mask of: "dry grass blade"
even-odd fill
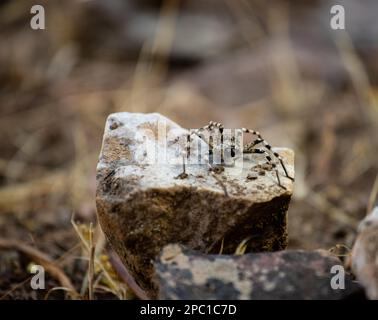
[[[90,226],[89,235],[90,255],[89,259],[88,276],[88,282],[89,300],[94,300],[94,295],[93,291],[94,285],[93,287],[94,271],[94,267],[95,249],[95,245],[93,241],[93,227],[91,222]]]
[[[60,267],[55,263],[52,260],[49,256],[35,248],[28,245],[15,240],[0,239],[0,249],[11,249],[19,251],[26,255],[32,260],[38,264],[42,265],[49,274],[59,281],[60,284],[69,291],[69,293],[73,299],[76,299],[79,295],[75,289],[71,281]]]
[[[236,249],[234,254],[237,255],[243,255],[245,252],[247,248],[247,243],[251,238],[249,237],[245,239],[238,245],[238,247]]]
[[[341,244],[336,244],[336,245],[328,250],[331,253],[339,257],[347,257],[350,255],[351,247],[350,249],[347,245]]]
[[[224,238],[222,238],[221,245],[220,249],[219,254],[222,254],[223,253],[224,245]]]
[[[97,244],[94,248],[90,244],[90,240],[86,238],[83,232],[75,222],[73,216],[71,220],[72,225],[78,236],[81,242],[82,247],[86,253],[90,257],[88,260],[93,260],[93,278],[95,275],[95,268],[99,268],[110,289],[109,291],[111,292],[120,299],[125,299],[124,290],[119,285],[109,272],[109,271],[99,257],[104,248],[105,240],[104,236],[101,232],[96,242]],[[90,283],[90,273],[88,268],[85,278],[84,276],[81,292],[83,294],[87,291],[87,287]],[[94,290],[95,285],[92,283]]]

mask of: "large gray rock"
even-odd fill
[[[261,300],[270,299],[341,299],[360,294],[363,290],[357,283],[352,281],[350,275],[345,275],[345,289],[333,289],[331,285],[331,278],[336,275],[330,271],[333,266],[342,264],[340,260],[325,250],[308,251],[296,250],[283,251],[271,253],[252,253],[241,256],[223,255],[203,255],[184,248],[178,245],[168,245],[163,250],[156,264],[156,282],[159,288],[159,299],[247,299]]]
[[[210,172],[208,164],[187,164],[186,174],[182,175],[182,147],[178,147],[182,140],[176,137],[183,137],[186,142],[187,131],[172,121],[158,114],[117,113],[110,115],[106,123],[103,144],[97,169],[97,194],[96,198],[99,220],[107,238],[138,283],[152,297],[156,297],[156,286],[152,283],[153,261],[165,245],[171,243],[180,243],[204,253],[218,253],[222,247],[223,253],[234,253],[237,247],[242,241],[247,239],[246,252],[271,251],[284,249],[287,244],[287,210],[292,192],[292,181],[284,176],[280,167],[281,182],[284,188],[278,185],[274,171],[264,165],[264,158],[257,155],[250,156],[232,166],[226,167],[218,173]],[[201,150],[205,150],[206,142],[193,135],[189,160],[194,159],[201,153],[204,162],[208,154],[196,150],[195,146],[201,145]],[[286,149],[276,149],[282,156],[290,175],[294,176],[293,151]],[[156,160],[153,155],[159,155]],[[166,154],[168,158],[161,156]]]

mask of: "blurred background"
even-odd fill
[[[260,130],[272,145],[294,148],[296,155],[296,176],[295,191],[289,210],[289,248],[322,249],[343,248],[347,253],[354,240],[358,222],[365,216],[378,170],[378,4],[375,0],[352,1],[258,0],[207,0],[203,1],[167,0],[49,1],[1,0],[0,8],[0,238],[28,245],[51,257],[70,279],[78,292],[85,296],[86,289],[88,236],[91,232],[89,222],[96,224],[95,193],[95,173],[106,116],[110,113],[122,111],[139,112],[159,112],[187,128],[201,127],[211,120],[222,122],[227,127],[246,127]],[[0,253],[0,299],[65,298],[63,290],[43,294],[30,289],[30,263],[36,260],[7,244]],[[97,253],[100,265],[97,298],[127,297],[127,289],[112,271],[106,252],[99,249]],[[32,30],[30,26],[32,4],[41,4],[45,8],[46,30]],[[345,6],[345,30],[332,30],[330,8],[337,3]],[[60,287],[59,281],[51,276],[47,288]]]

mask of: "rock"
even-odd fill
[[[333,290],[330,284],[334,275],[330,271],[333,266],[342,264],[340,260],[325,250],[308,251],[292,250],[269,253],[251,253],[240,256],[230,255],[208,255],[200,254],[177,245],[167,245],[163,250],[156,264],[156,272],[155,279],[159,289],[159,299],[213,299],[217,300],[230,299],[252,299],[256,300],[275,299],[341,299],[360,294],[363,290],[357,283],[353,282],[347,273],[345,277],[345,289]]]
[[[359,226],[359,233],[352,250],[351,259],[352,268],[357,278],[365,288],[367,296],[370,299],[378,300],[378,205],[368,216],[363,219]]]
[[[207,161],[208,154],[195,151],[197,144],[204,150],[206,146],[204,141],[193,134],[190,149],[190,162],[183,173],[181,152],[184,147],[178,148],[183,137],[186,143],[187,131],[175,123],[159,114],[125,113],[111,114],[107,119],[102,149],[97,169],[97,190],[96,201],[99,221],[110,243],[141,287],[152,297],[156,297],[156,287],[151,280],[153,272],[153,261],[168,243],[179,243],[204,253],[217,253],[222,249],[224,254],[232,254],[243,240],[246,240],[246,252],[272,251],[284,249],[287,245],[287,211],[293,188],[292,181],[284,176],[282,168],[280,168],[280,179],[284,188],[279,186],[274,171],[266,171],[265,175],[257,175],[256,179],[248,180],[247,175],[255,171],[261,171],[260,162],[264,163],[264,156],[257,154],[237,161],[234,166],[228,166],[210,173]],[[294,176],[293,153],[290,149],[274,149],[281,155],[290,175]],[[201,153],[203,164],[197,164],[191,160],[196,158]]]

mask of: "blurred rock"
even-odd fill
[[[283,188],[278,185],[275,172],[267,168],[264,174],[253,180],[246,179],[249,173],[261,171],[261,164],[265,162],[263,157],[256,155],[245,159],[219,173],[209,173],[208,163],[202,164],[187,164],[186,172],[183,176],[182,157],[180,153],[176,164],[159,158],[160,162],[149,162],[152,152],[159,156],[163,154],[166,142],[168,159],[173,160],[179,150],[177,138],[182,136],[186,142],[187,131],[175,123],[159,114],[124,113],[110,114],[106,123],[103,144],[97,169],[97,194],[96,201],[100,223],[109,241],[142,288],[154,297],[157,289],[151,281],[153,269],[152,262],[160,252],[163,246],[170,243],[181,243],[204,253],[214,252],[234,253],[241,241],[246,240],[246,252],[283,250],[287,245],[286,214],[292,192],[292,181],[288,179],[280,172]],[[293,152],[288,149],[276,149],[282,156],[290,175],[294,175]],[[193,135],[191,146],[190,160],[197,157],[194,146],[201,144],[201,150],[205,150],[204,141]]]
[[[371,299],[378,300],[378,207],[376,207],[371,214],[366,217],[359,225],[359,234],[354,245],[351,256],[352,268],[358,279],[365,288],[368,298]]]
[[[203,255],[184,248],[178,245],[167,245],[163,250],[156,265],[156,281],[159,286],[159,299],[213,299],[217,300],[230,299],[251,299],[255,300],[276,299],[341,299],[360,294],[362,290],[360,286],[351,280],[351,277],[347,274],[345,280],[345,289],[333,290],[330,284],[333,275],[330,271],[332,266],[342,264],[339,259],[324,250],[308,251],[295,250],[270,253],[252,253],[241,256],[223,255]]]

